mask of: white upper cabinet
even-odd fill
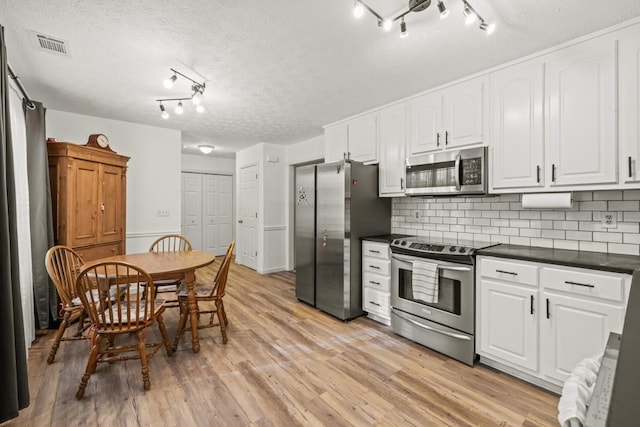
[[[409,157],[436,150],[484,142],[485,125],[484,120],[484,95],[485,77],[481,77],[448,87],[444,89],[417,97],[409,101],[408,146]]]
[[[590,40],[555,52],[544,57],[546,65],[547,138],[550,168],[545,173],[551,187],[590,184],[617,183],[616,96],[616,38],[609,35]]]
[[[406,104],[402,103],[382,109],[379,114],[380,126],[380,153],[379,176],[379,196],[404,196],[405,174],[405,164],[406,124]]]
[[[378,159],[378,138],[377,121],[378,113],[375,112],[366,114],[347,121],[325,127],[324,133],[325,137],[325,163],[337,161],[347,158],[356,161],[366,163],[377,163]]]
[[[543,110],[544,96],[544,64],[539,61],[529,61],[492,73],[490,78],[492,122],[492,157],[493,189],[542,187],[544,184],[544,131]]]
[[[623,182],[640,182],[640,59],[640,29],[638,25],[622,31],[619,41],[619,99],[620,106],[619,115],[619,132],[621,151],[621,175]]]

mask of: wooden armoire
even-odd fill
[[[113,255],[124,254],[126,241],[125,227],[126,223],[126,171],[129,158],[106,149],[90,147],[66,142],[47,142],[54,226],[55,243],[69,246],[78,252],[86,262]]]

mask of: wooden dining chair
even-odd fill
[[[152,243],[148,252],[162,253],[169,252],[192,251],[192,246],[189,240],[184,236],[176,234],[169,234],[159,238]],[[156,293],[176,293],[181,282],[181,274],[175,278],[162,279],[155,281]],[[172,298],[166,299],[166,307],[179,307],[178,298],[174,297]]]
[[[98,261],[85,267],[79,274],[76,280],[76,292],[80,297],[92,324],[92,344],[84,375],[76,395],[77,400],[83,397],[89,378],[96,370],[97,362],[112,362],[136,359],[140,359],[144,390],[149,390],[151,386],[148,366],[148,362],[164,344],[167,355],[171,356],[173,352],[166,328],[162,316],[165,309],[164,301],[155,299],[155,286],[146,286],[153,283],[151,276],[142,268],[128,263],[115,261],[107,262]],[[162,340],[160,342],[147,343],[148,328],[157,322]],[[115,336],[135,334],[137,338],[133,343],[115,345]],[[97,282],[97,292],[90,292],[92,284]],[[116,294],[120,298],[111,298]]]
[[[89,337],[82,333],[90,324],[85,322],[85,310],[79,297],[77,297],[75,284],[77,276],[84,262],[80,255],[72,249],[63,245],[58,245],[49,249],[45,256],[45,264],[48,274],[55,286],[62,306],[61,309],[63,316],[55,336],[47,361],[48,364],[53,363],[61,341],[86,339]],[[78,319],[78,324],[77,331],[71,336],[65,336],[65,332],[68,326]]]
[[[228,321],[223,302],[223,298],[225,294],[227,278],[235,243],[233,240],[229,247],[212,283],[194,283],[194,290],[196,298],[198,314],[198,322],[200,318],[200,314],[210,314],[210,318],[207,324],[198,324],[198,329],[208,328],[216,326],[220,326],[222,336],[224,345],[228,341],[226,332],[226,328]],[[181,336],[186,328],[187,321],[190,315],[187,299],[188,293],[186,284],[183,283],[178,290],[178,296],[180,304],[180,317],[173,348],[176,350]],[[214,302],[214,307],[210,310],[204,310],[200,307],[200,303],[205,301]],[[215,323],[216,314],[218,319],[218,323]]]

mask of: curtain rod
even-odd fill
[[[15,74],[7,62],[7,66],[10,77],[12,78],[18,87],[18,88],[24,97],[27,103],[27,107],[31,110],[35,110],[36,107],[34,103],[31,99],[23,86],[19,80],[18,76]]]

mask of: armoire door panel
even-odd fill
[[[112,241],[121,239],[121,229],[124,219],[122,214],[123,210],[122,201],[123,181],[121,168],[111,166],[107,165],[103,165],[101,174],[102,182],[99,200],[100,205],[98,206],[99,210],[100,226],[99,228],[102,241]]]
[[[70,217],[71,223],[71,228],[73,235],[73,246],[78,246],[90,244],[97,242],[98,238],[98,219],[97,217],[99,189],[99,163],[77,160],[75,176],[71,180],[69,184],[73,187],[73,191],[75,204]]]

